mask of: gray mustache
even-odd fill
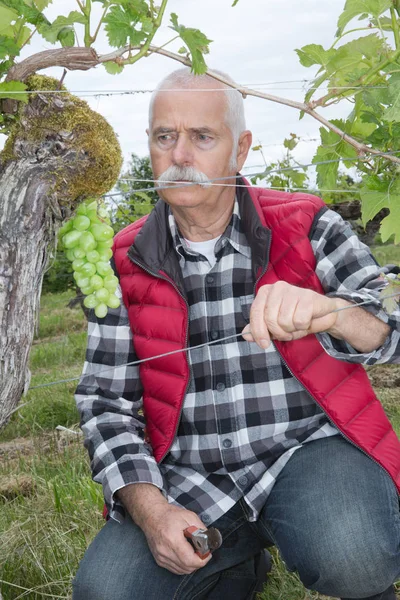
[[[200,184],[203,187],[209,187],[211,184],[207,176],[203,172],[199,171],[193,167],[187,167],[171,166],[158,177],[157,182],[161,183],[179,181],[186,181]]]

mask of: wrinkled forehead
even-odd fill
[[[213,86],[202,85],[197,88],[190,88],[174,89],[172,92],[170,88],[159,90],[153,100],[152,112],[151,116],[152,120],[150,124],[151,129],[162,127],[173,127],[177,126],[187,128],[192,128],[207,127],[211,128],[226,127],[227,99],[225,89],[217,85]]]

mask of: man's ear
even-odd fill
[[[237,169],[239,172],[242,168],[245,162],[252,144],[252,135],[251,131],[247,130],[242,132],[239,138],[238,144],[237,157]]]

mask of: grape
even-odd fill
[[[76,284],[85,296],[84,305],[90,309],[94,309],[97,318],[104,318],[109,308],[114,309],[120,307],[120,300],[115,293],[119,283],[109,262],[112,257],[113,233],[108,209],[95,200],[80,204],[77,208],[74,216],[60,228],[58,237],[68,259],[72,262],[73,274]]]
[[[75,247],[80,242],[81,232],[74,230],[72,230],[65,235],[63,236],[62,241],[65,248],[69,249]]]
[[[105,303],[108,301],[110,294],[108,290],[103,287],[102,287],[95,292],[95,296],[99,303]]]
[[[86,255],[84,250],[78,246],[79,247],[75,247],[72,251],[73,252],[74,258],[79,259],[85,258]]]
[[[83,265],[78,269],[80,273],[81,273],[85,276],[90,277],[96,273],[96,266],[92,263],[85,261]]]
[[[79,271],[80,269],[86,262],[84,259],[80,258],[75,258],[73,262],[72,263],[72,267],[74,271]]]
[[[83,294],[86,296],[93,294],[94,290],[92,286],[90,284],[89,286],[81,288],[80,288]]]
[[[104,318],[106,315],[108,311],[107,309],[107,305],[104,303],[99,303],[95,308],[95,315],[99,318]]]
[[[77,215],[86,215],[87,213],[87,207],[85,203],[83,203],[79,205],[76,211]],[[72,222],[70,221],[66,222],[68,223]]]
[[[109,262],[105,262],[99,261],[96,265],[96,269],[99,275],[103,276],[104,277],[108,275],[113,273],[112,267],[111,266]]]
[[[79,242],[80,246],[84,251],[86,253],[96,248],[96,241],[91,232],[87,231],[86,231],[82,233],[81,232]]]
[[[98,250],[99,258],[96,262],[100,261],[103,262],[107,262],[111,259],[112,255],[113,254],[111,249],[109,248],[105,250]]]
[[[92,224],[91,228],[91,232],[95,239],[95,240],[100,241],[105,241],[111,238],[112,238],[114,233],[112,228],[109,226],[105,224]]]
[[[110,291],[115,291],[118,286],[119,282],[117,277],[113,275],[107,275],[104,279],[103,284],[106,289]]]
[[[97,250],[91,250],[93,251],[89,251],[86,255],[87,261],[91,263],[96,263],[100,260],[104,260],[103,259]]]
[[[91,285],[94,290],[98,290],[102,288],[103,288],[103,278],[100,276],[96,274],[91,277],[90,282]]]
[[[100,252],[100,251],[107,250],[111,248],[113,244],[113,239],[110,239],[103,242],[98,242],[97,245],[96,249]]]
[[[82,215],[79,215],[73,219],[73,228],[79,231],[84,231],[88,229],[90,227],[91,223],[90,219],[86,216]]]
[[[78,277],[75,279],[77,284],[80,289],[90,287],[90,281],[89,277],[85,277],[81,275],[78,272]]]
[[[107,301],[107,306],[111,308],[118,308],[120,305],[120,300],[117,296],[113,295],[110,295],[108,300]]]
[[[98,301],[93,293],[89,295],[87,295],[83,302],[85,306],[86,307],[91,309],[96,307],[98,303]]]

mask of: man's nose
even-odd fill
[[[193,158],[192,145],[190,139],[183,135],[179,135],[179,136],[173,148],[172,153],[172,159],[174,164],[181,166],[191,166],[193,162]]]

